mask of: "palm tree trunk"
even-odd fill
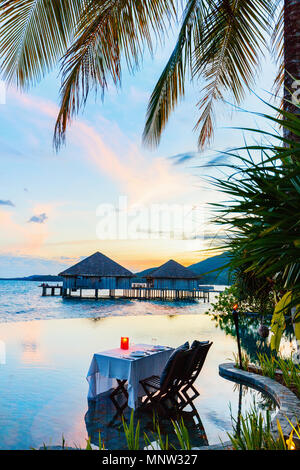
[[[284,87],[284,104],[285,110],[300,113],[300,109],[295,106],[296,100],[300,105],[300,0],[284,0],[284,62],[285,66]]]

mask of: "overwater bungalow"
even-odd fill
[[[177,262],[173,260],[169,260],[158,268],[150,273],[147,277],[147,286],[156,289],[163,289],[188,290],[197,289],[199,281],[196,274],[189,269],[185,267]]]
[[[109,289],[129,289],[131,286],[131,281],[134,276],[133,273],[100,252],[97,252],[90,256],[64,271],[58,274],[63,277],[63,295],[65,295],[69,292],[85,289],[92,289],[96,291],[96,297],[98,290]]]

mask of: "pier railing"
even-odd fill
[[[65,298],[92,299],[117,298],[121,298],[143,300],[184,300],[201,299],[205,302],[210,302],[210,294],[211,290],[199,289],[185,289],[151,288],[139,287],[124,289],[110,289],[102,290],[98,289],[76,288],[66,288],[62,286],[41,285],[42,289],[42,296],[52,296],[59,295]],[[87,291],[90,295],[85,295]]]

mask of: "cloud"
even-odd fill
[[[28,223],[27,224],[15,222],[15,213],[13,217],[11,212],[0,210],[1,239],[3,242],[0,246],[0,254],[8,250],[15,253],[26,255],[35,253],[35,254],[39,252],[41,247],[45,242],[48,237],[48,230],[46,224]]]
[[[16,206],[11,202],[13,201],[7,200],[0,200],[0,205],[14,207]]]
[[[46,214],[44,213],[42,213],[42,214],[34,216],[31,217],[28,222],[31,223],[37,223],[41,224],[45,222],[48,218]]]
[[[71,145],[75,142],[83,149],[82,153],[99,171],[102,175],[106,175],[119,186],[119,190],[128,195],[130,202],[143,204],[177,197],[188,194],[192,188],[190,177],[177,170],[167,158],[156,158],[150,157],[143,152],[136,143],[127,138],[121,130],[113,122],[101,123],[106,130],[101,133],[94,127],[85,121],[76,118],[68,130],[68,141]],[[21,94],[14,89],[10,92],[22,107],[38,112],[39,116],[43,115],[48,119],[44,123],[40,118],[35,125],[45,126],[49,130],[49,117],[51,120],[50,125],[54,125],[59,109],[55,103],[30,95]],[[114,148],[117,141],[119,148]]]

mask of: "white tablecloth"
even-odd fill
[[[125,358],[132,352],[138,350],[147,350],[151,349],[151,345],[139,344],[131,348],[127,351],[118,348],[94,354],[87,376],[87,380],[89,384],[88,399],[94,399],[100,394],[117,386],[116,379],[127,380],[128,402],[128,406],[134,409],[138,406],[138,398],[144,395],[144,391],[138,381],[154,375],[160,376],[168,359],[172,353],[174,349],[167,349],[163,351],[155,352],[143,357],[132,360]]]

